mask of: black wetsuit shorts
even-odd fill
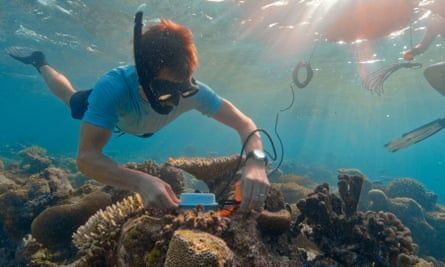
[[[78,91],[72,95],[69,102],[71,111],[71,114],[72,118],[80,120],[82,119],[88,107],[88,98],[92,91],[92,89],[87,90],[79,91]]]

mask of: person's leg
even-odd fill
[[[76,91],[66,77],[48,65],[44,53],[40,51],[31,48],[25,47],[18,47],[9,47],[5,49],[5,52],[13,58],[25,64],[32,65],[40,72],[51,92],[67,105],[69,107],[69,102],[71,97]]]
[[[440,62],[442,63],[435,64],[426,68],[424,72],[424,76],[431,86],[441,94],[445,96],[445,62]]]
[[[77,91],[73,87],[69,80],[62,74],[57,71],[48,65],[44,65],[39,68],[39,70],[47,85],[51,92],[61,100],[69,107],[69,103],[71,96]]]

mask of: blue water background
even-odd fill
[[[383,145],[392,139],[427,122],[445,116],[445,98],[431,88],[424,79],[421,70],[403,70],[393,75],[385,84],[385,92],[381,97],[362,89],[351,46],[320,42],[312,58],[312,65],[316,70],[313,82],[305,89],[296,91],[294,105],[289,112],[281,114],[279,129],[285,145],[285,157],[307,166],[321,166],[334,171],[339,168],[358,168],[373,180],[386,181],[399,177],[410,177],[418,179],[430,190],[438,194],[441,201],[445,201],[445,132],[440,133],[414,146],[396,153],[389,153]],[[165,16],[191,27],[200,53],[200,67],[196,76],[255,120],[258,126],[273,132],[276,112],[290,103],[291,97],[289,86],[293,67],[299,60],[308,59],[312,47],[290,49],[286,47],[287,56],[278,55],[279,44],[272,48],[256,38],[237,30],[241,22],[237,6],[233,2],[183,1],[150,1],[145,13],[149,18]],[[0,0],[0,49],[13,45],[33,46],[45,51],[50,64],[67,76],[77,89],[87,89],[93,86],[97,78],[115,66],[132,63],[132,20],[134,11],[142,1],[30,1],[14,1]],[[71,119],[68,109],[51,95],[35,69],[21,65],[0,52],[0,145],[35,144],[46,148],[51,154],[76,156],[80,122]],[[104,152],[120,162],[154,159],[161,162],[169,156],[224,154],[238,153],[240,148],[239,136],[235,132],[196,112],[191,112],[182,116],[147,140],[127,135],[120,137],[114,135]],[[406,34],[396,38],[379,41],[375,54],[387,61],[375,63],[381,67],[393,63],[409,43],[409,38]],[[438,39],[429,51],[417,59],[426,65],[445,60],[445,49],[441,44],[444,39]],[[423,31],[419,23],[419,30],[414,32],[414,41],[421,39]]]

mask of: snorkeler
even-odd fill
[[[435,1],[425,6],[425,7],[429,9],[432,13],[429,18],[426,33],[423,38],[421,42],[413,48],[409,50],[403,52],[404,59],[409,60],[413,60],[415,56],[419,55],[425,52],[430,46],[435,39],[440,35],[445,38],[445,0],[435,0]],[[445,96],[445,62],[441,62],[428,67],[424,71],[424,75],[426,79],[432,87],[440,93]]]
[[[77,166],[83,174],[105,184],[140,193],[145,205],[164,210],[177,207],[180,202],[170,186],[159,178],[118,164],[103,153],[103,149],[110,139],[113,130],[117,129],[122,132],[143,137],[148,137],[187,111],[196,110],[237,131],[246,148],[246,163],[242,173],[241,184],[242,199],[240,210],[262,209],[269,186],[265,165],[267,159],[263,151],[262,142],[258,133],[252,134],[257,128],[254,122],[227,100],[220,97],[207,85],[192,78],[198,63],[197,51],[190,30],[184,26],[165,19],[154,25],[149,26],[142,32],[142,12],[138,12],[135,19],[134,42],[135,66],[124,66],[113,69],[100,78],[92,90],[76,91],[68,79],[50,66],[42,52],[13,46],[5,51],[15,59],[34,66],[42,76],[51,92],[70,108],[72,117],[81,120],[80,139],[77,158]]]
[[[430,46],[437,36],[445,37],[445,0],[436,0],[425,6],[432,12],[429,18],[427,29],[425,35],[420,43],[410,50],[404,51],[403,55],[405,60],[413,60],[415,56],[424,53]],[[426,139],[442,130],[445,126],[445,118],[438,119],[423,125],[414,130],[404,134],[400,137],[393,140],[385,145],[391,152],[395,152],[401,149],[417,143]],[[440,62],[428,67],[424,71],[424,75],[426,79],[433,88],[441,94],[445,96],[445,62]]]

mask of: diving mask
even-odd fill
[[[194,78],[192,78],[188,81],[182,82],[174,82],[167,80],[159,79],[155,79],[150,82],[149,86],[152,92],[154,97],[158,102],[163,103],[167,103],[169,102],[177,105],[179,101],[179,97],[187,98],[194,95],[199,91],[198,86]]]

